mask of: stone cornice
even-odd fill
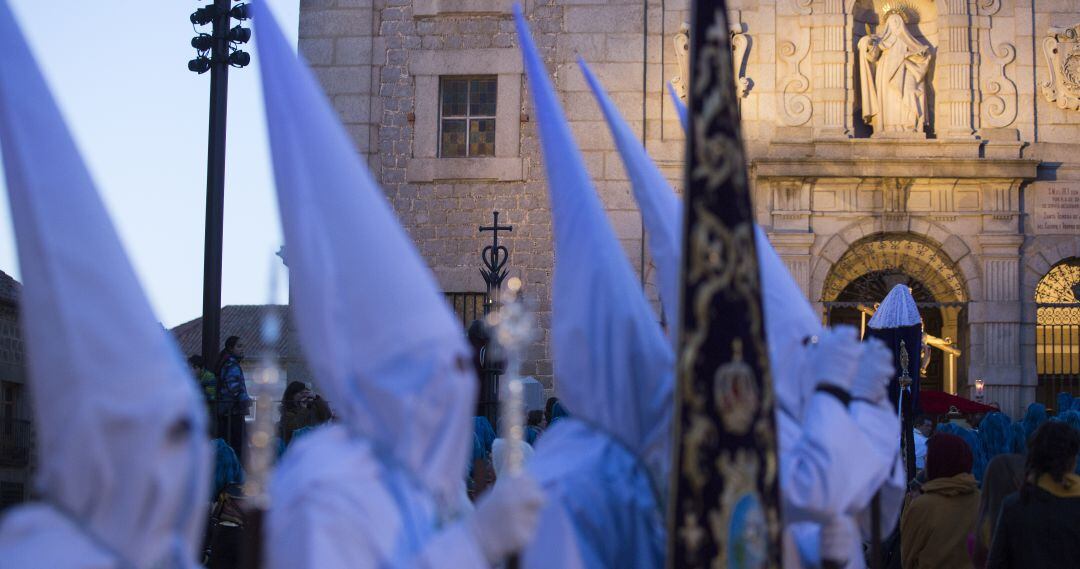
[[[1023,159],[951,158],[850,158],[793,157],[789,158],[758,158],[751,161],[751,174],[757,178],[786,177],[841,178],[941,178],[974,179],[1008,179],[1031,180],[1036,178],[1039,160]]]

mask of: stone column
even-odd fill
[[[978,236],[981,252],[979,258],[983,275],[983,298],[969,304],[970,344],[970,364],[969,390],[975,379],[985,380],[985,402],[997,402],[1006,413],[1016,416],[1026,402],[1033,400],[1035,385],[1025,385],[1020,355],[1022,314],[1019,290],[1019,250],[1023,240],[1023,235],[985,234]]]
[[[774,233],[769,234],[769,239],[802,292],[811,302],[820,315],[821,307],[817,299],[809,299],[810,281],[811,257],[810,250],[814,241],[814,234],[806,232],[794,233]]]
[[[853,109],[852,97],[849,88],[854,69],[849,60],[847,17],[844,0],[819,0],[813,20],[811,58],[813,73],[813,94],[814,106],[820,110],[813,118],[813,133],[815,138],[850,138]]]
[[[974,108],[973,77],[977,77],[978,62],[973,56],[973,38],[967,0],[938,0],[939,14],[939,42],[936,59],[937,77],[935,84],[937,89],[934,130],[939,138],[971,138],[974,133]]]

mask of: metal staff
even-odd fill
[[[504,471],[511,477],[521,474],[524,464],[524,455],[522,451],[524,436],[523,385],[520,374],[520,367],[524,350],[535,340],[537,334],[535,318],[520,295],[521,280],[515,277],[509,280],[507,285],[508,291],[507,299],[500,311],[489,314],[487,319],[494,332],[493,337],[496,346],[507,362],[506,371],[507,389],[501,400],[500,413],[504,431],[498,434],[506,440],[507,458]],[[508,569],[516,569],[519,565],[519,557],[513,554],[507,562]]]
[[[277,296],[277,275],[278,263],[276,259],[272,264],[269,291],[269,304],[262,316],[260,335],[262,350],[258,371],[254,374],[255,418],[249,437],[249,450],[245,466],[246,478],[244,487],[246,504],[245,515],[246,537],[241,559],[244,569],[257,569],[263,566],[262,545],[263,518],[270,505],[268,489],[273,467],[277,454],[277,443],[273,413],[274,396],[282,392],[281,383],[282,375],[276,347],[281,335],[281,320],[277,311],[272,308]]]

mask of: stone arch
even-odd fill
[[[1063,236],[1059,238],[1039,238],[1025,249],[1023,256],[1024,260],[1021,297],[1026,305],[1033,306],[1036,301],[1036,291],[1039,283],[1048,272],[1055,266],[1072,257],[1080,257],[1080,240],[1073,236]],[[1025,322],[1034,323],[1034,310],[1025,310]]]
[[[921,284],[936,302],[964,302],[968,300],[966,284],[958,268],[940,248],[923,237],[907,233],[880,233],[865,237],[852,244],[840,259],[833,264],[822,286],[821,301],[835,301],[847,287],[866,275],[887,271],[895,271],[904,273]]]
[[[953,266],[963,285],[963,301],[978,301],[982,300],[981,271],[971,252],[971,247],[960,237],[953,234],[940,225],[922,218],[912,218],[901,226],[885,227],[880,217],[866,217],[852,223],[825,240],[815,253],[810,275],[809,292],[811,300],[817,302],[828,300],[823,295],[826,280],[837,262],[857,243],[887,236],[913,236],[941,254],[948,265]]]

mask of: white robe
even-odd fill
[[[323,428],[295,442],[286,454],[275,475],[272,488],[273,506],[269,511],[266,539],[268,546],[267,569],[326,568],[335,567],[397,569],[416,568],[447,569],[488,567],[474,535],[461,519],[440,523],[436,505],[430,495],[391,461],[379,458],[371,445],[363,439],[350,436],[344,426],[336,425]]]
[[[572,417],[566,417],[549,429],[540,440],[536,455],[528,465],[528,471],[542,486],[547,497],[536,536],[522,556],[522,566],[527,569],[592,569],[611,568],[646,569],[663,567],[665,554],[664,510],[656,500],[656,494],[645,466],[621,444],[608,435]]]

